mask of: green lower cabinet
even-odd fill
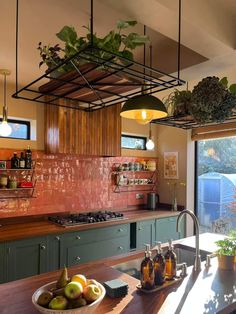
[[[173,239],[174,240],[182,238],[185,236],[185,220],[183,217],[180,223],[180,232],[177,232],[176,229],[177,220],[177,216],[173,216],[175,217],[171,217],[156,219],[156,241],[160,241],[163,243],[168,242],[169,239]]]
[[[63,237],[63,235],[50,235],[52,236],[48,236],[48,262],[47,271],[51,271],[56,270],[61,268],[60,255],[61,245],[61,241]]]
[[[6,254],[5,243],[0,243],[0,284],[5,282],[7,281],[6,274]]]
[[[155,241],[155,220],[147,220],[145,221],[137,222],[136,237],[136,248],[139,249],[144,249],[146,244],[154,245]]]
[[[121,254],[129,252],[130,248],[130,224],[124,224],[110,227],[88,230],[87,231],[75,232],[69,234],[65,234],[62,238],[60,242],[60,267],[66,266],[70,266],[91,261]]]
[[[7,280],[10,281],[19,279],[39,274],[47,271],[47,237],[34,238],[15,241],[6,243],[6,249],[7,271]]]

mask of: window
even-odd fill
[[[236,228],[236,136],[215,139],[201,140],[196,143],[196,205],[200,226],[202,232],[213,232],[226,234],[231,230]]]
[[[122,134],[121,139],[121,148],[129,149],[142,150],[146,150],[146,137],[142,137],[138,136],[128,135]]]
[[[30,122],[28,121],[26,121],[9,119],[8,120],[9,125],[12,127],[12,133],[6,138],[18,139],[30,140]],[[3,120],[1,119],[0,119],[1,122]]]

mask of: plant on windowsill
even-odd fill
[[[233,270],[234,268],[234,264],[236,256],[236,230],[232,230],[234,231],[231,231],[228,237],[222,240],[219,240],[215,242],[218,248],[217,252],[216,250],[218,261],[218,268],[224,270]]]
[[[132,32],[127,35],[123,33],[124,29],[135,26],[138,23],[135,21],[128,21],[118,20],[116,25],[117,29],[111,31],[105,36],[102,38],[93,33],[93,47],[101,49],[96,51],[91,55],[86,55],[86,60],[79,58],[74,61],[77,67],[90,62],[95,62],[101,58],[106,60],[110,58],[110,54],[104,51],[108,51],[130,60],[133,61],[133,51],[137,46],[142,46],[149,41],[148,36],[139,34]],[[85,37],[78,37],[77,33],[74,27],[64,26],[56,35],[58,39],[65,43],[63,48],[58,44],[54,45],[56,46],[44,45],[39,41],[38,49],[42,60],[39,64],[39,68],[44,64],[47,66],[46,73],[53,68],[60,65],[64,61],[87,47],[91,44],[91,32],[89,27],[82,26],[88,30],[88,32]],[[61,74],[66,73],[74,69],[73,65],[71,63],[65,64],[58,68],[58,70]],[[119,59],[117,56],[116,61],[125,63],[124,59]]]

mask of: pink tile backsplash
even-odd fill
[[[107,209],[128,209],[128,206],[144,204],[146,203],[146,195],[148,191],[140,191],[145,197],[141,200],[136,200],[136,192],[114,193],[114,176],[112,173],[113,164],[141,160],[149,158],[119,157],[83,157],[76,155],[65,155],[61,154],[55,155],[47,155],[40,151],[33,152],[33,157],[36,161],[35,174],[37,180],[34,195],[37,198],[21,199],[0,199],[0,218],[28,215],[63,212],[65,211],[80,212],[93,211]],[[8,149],[0,151],[0,160],[10,159],[13,154],[13,150]]]

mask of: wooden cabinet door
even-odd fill
[[[7,280],[10,281],[19,279],[39,274],[47,271],[47,242],[46,238],[33,238],[31,239],[27,239],[16,241],[10,242],[6,244],[7,260]]]
[[[184,217],[180,223],[180,232],[177,232],[176,230],[177,216],[173,217],[171,217],[156,219],[156,241],[159,241],[163,243],[168,242],[169,238],[170,239],[174,240],[182,238],[185,236],[185,221]]]
[[[136,245],[137,249],[145,249],[145,244],[150,244],[151,246],[154,245],[155,237],[155,220],[149,220],[145,221],[137,222]]]
[[[121,106],[117,105],[91,112],[87,112],[80,110],[75,110],[66,107],[71,103],[65,100],[58,100],[63,107],[45,104],[45,150],[49,153],[63,153],[96,156],[120,156],[121,152],[121,123],[120,110]]]

